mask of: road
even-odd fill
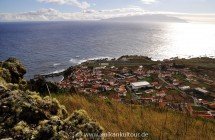
[[[185,98],[187,95],[185,92],[180,90],[180,89],[173,85],[164,80],[161,76],[161,71],[158,75],[158,78],[165,83],[170,86],[173,86],[174,89],[178,91],[183,98]]]

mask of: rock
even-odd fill
[[[48,95],[48,91],[47,86],[48,86],[50,92],[55,93],[57,93],[59,91],[59,87],[55,84],[51,82],[48,82],[44,79],[46,78],[40,77],[39,78],[35,80],[31,79],[28,84],[30,89],[30,90],[39,92],[40,93],[44,96],[44,95]]]
[[[26,69],[25,68],[21,63],[20,61],[15,58],[9,58],[9,59],[3,62],[2,63],[2,67],[4,72],[3,73],[2,77],[8,82],[15,83],[19,83],[21,79],[23,79],[24,74],[26,73]]]

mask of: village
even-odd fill
[[[63,89],[69,89],[76,93],[82,94],[95,95],[105,99],[112,99],[125,104],[135,104],[145,106],[152,106],[181,112],[196,117],[202,117],[210,119],[215,119],[215,82],[205,75],[201,75],[180,64],[176,64],[172,61],[167,60],[158,62],[156,62],[144,57],[120,57],[122,58],[111,60],[106,59],[100,60],[92,60],[76,66],[72,70],[72,72],[65,77],[63,81],[59,82],[58,86]]]

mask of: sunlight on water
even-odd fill
[[[123,55],[142,55],[150,57],[153,59],[158,60],[167,59],[173,57],[182,57],[189,58],[187,57],[211,56],[215,57],[215,24],[178,23],[140,23],[90,22],[53,22],[43,23],[37,22],[39,23],[0,23],[0,60],[4,60],[10,57],[15,57],[20,59],[28,69],[27,77],[33,77],[34,74],[41,74],[58,71],[80,63],[92,58],[115,57],[119,57]]]
[[[207,55],[207,56],[214,57],[215,55],[215,25],[211,24],[205,24],[185,23],[176,23],[172,24],[168,24],[168,28],[167,32],[164,36],[164,46],[156,51],[163,52],[163,56],[167,58],[170,57],[178,56],[183,57],[195,57]]]

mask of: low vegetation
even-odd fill
[[[0,139],[4,139],[29,140],[29,139],[36,140],[46,140],[50,139],[57,140],[80,139],[80,138],[95,139],[101,139],[102,130],[101,126],[94,121],[89,118],[85,110],[75,110],[69,114],[68,113],[64,106],[63,106],[55,99],[48,96],[42,98],[39,93],[29,91],[27,83],[23,81],[23,76],[25,72],[25,69],[18,60],[10,58],[1,65],[0,70]],[[86,136],[87,133],[94,133],[97,137]]]
[[[102,132],[119,133],[124,133],[128,132],[133,133],[145,133],[145,139],[174,139],[193,140],[197,139],[212,140],[215,138],[215,122],[212,120],[208,120],[200,118],[194,118],[175,112],[148,106],[133,105],[123,104],[107,98],[98,98],[97,96],[91,95],[69,94],[70,90],[64,93],[58,93],[54,92],[55,88],[51,89],[51,96],[42,95],[36,92],[28,91],[31,90],[44,91],[46,87],[43,81],[36,84],[31,82],[28,83],[22,78],[26,71],[19,61],[11,58],[0,64],[0,139],[55,139],[57,140],[78,139],[82,138],[87,139],[101,139]],[[92,133],[97,134],[98,137],[86,137],[85,133]],[[110,137],[106,139],[120,139],[111,137]],[[146,58],[146,62],[151,61]],[[122,139],[132,139],[127,137]]]
[[[106,101],[106,99],[102,99],[92,96],[70,95],[66,94],[62,95],[56,94],[58,95],[53,95],[64,105],[65,105],[69,112],[73,112],[75,110],[79,109],[83,109],[88,112],[90,117],[98,121],[104,128],[104,132],[129,132],[136,133],[141,132],[139,133],[145,132],[149,134],[147,138],[150,139],[183,139],[187,140],[198,139],[206,139],[210,140],[214,139],[215,135],[215,121],[206,120],[199,118],[192,118],[179,113],[175,112],[166,111],[162,109],[158,109],[150,107],[146,107],[131,105],[127,105],[119,103],[115,101],[111,100]]]

